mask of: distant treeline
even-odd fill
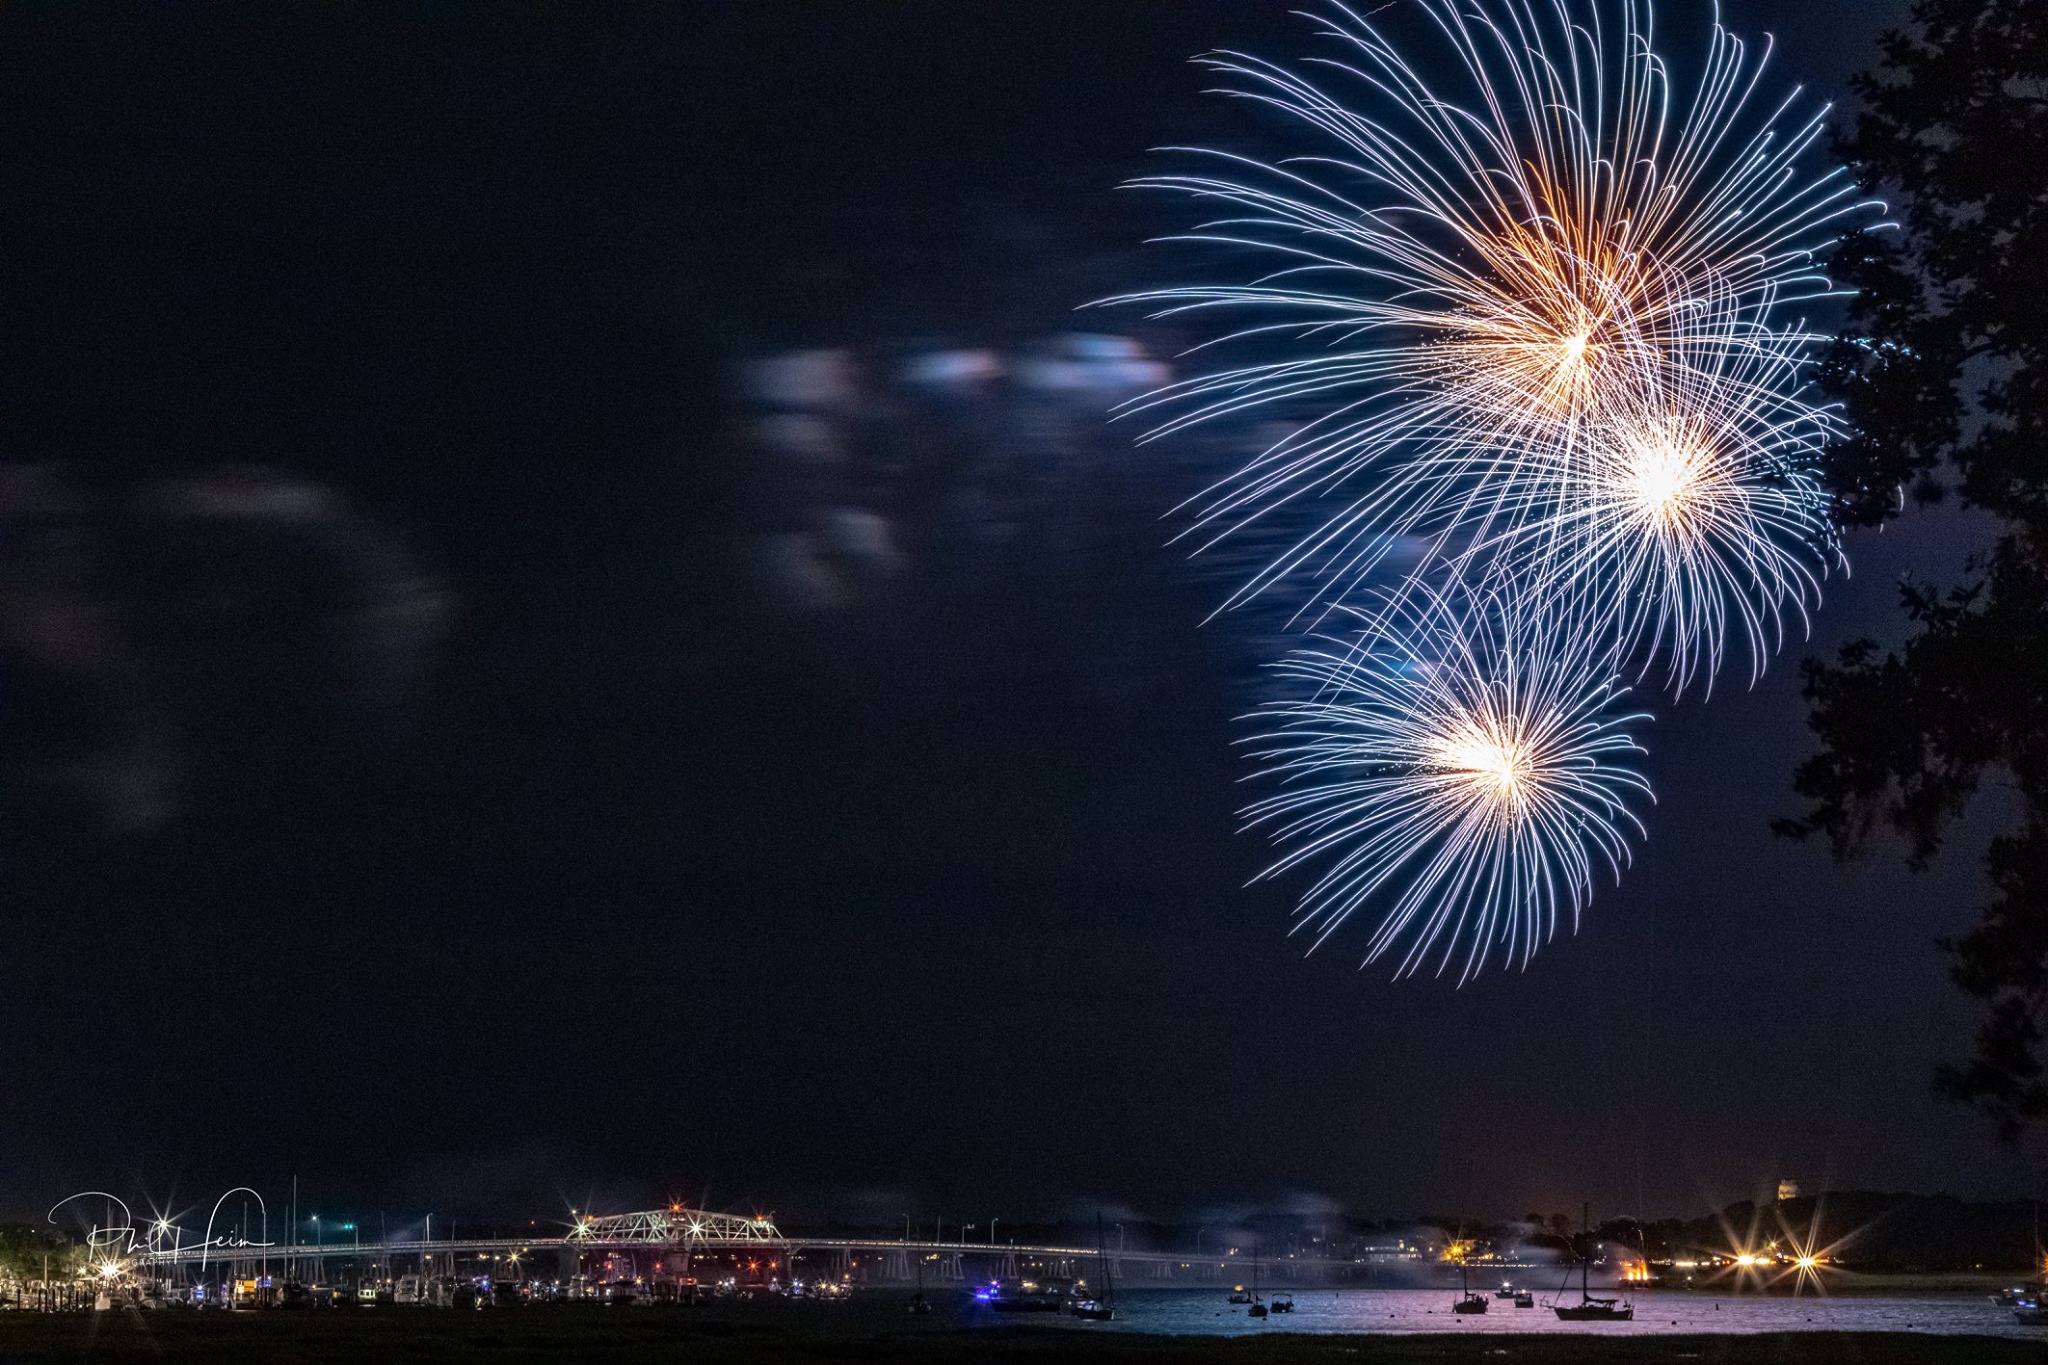
[[[2024,1272],[2036,1264],[2037,1218],[2034,1201],[1970,1202],[1949,1196],[1850,1191],[1779,1201],[1743,1201],[1699,1218],[1655,1220],[1639,1226],[1633,1218],[1607,1219],[1594,1227],[1591,1240],[1607,1248],[1643,1249],[1652,1260],[1764,1253],[1773,1242],[1788,1257],[1811,1252],[1846,1268],[1879,1272]],[[1297,1255],[1349,1259],[1404,1243],[1434,1260],[1454,1239],[1570,1259],[1586,1245],[1575,1216],[1562,1213],[1489,1220],[1435,1214],[1404,1219],[1364,1219],[1333,1212],[1308,1215],[1240,1213],[1205,1222],[1141,1220],[1107,1221],[1103,1237],[1109,1248],[1248,1254],[1255,1243],[1269,1259]],[[1090,1247],[1097,1241],[1094,1221],[1019,1221],[1000,1224],[1001,1242]],[[963,1235],[958,1225],[912,1224],[911,1236],[955,1241]],[[849,1223],[801,1229],[812,1235],[876,1235],[879,1230]],[[978,1227],[967,1235],[976,1242],[988,1234]]]
[[[1808,1246],[1845,1266],[1878,1271],[2024,1271],[2036,1265],[2039,1227],[2036,1201],[1970,1202],[1945,1195],[1926,1196],[1850,1191],[1780,1201],[1740,1202],[1702,1219],[1653,1222],[1643,1230],[1651,1256],[1703,1251],[1750,1250],[1772,1239]]]

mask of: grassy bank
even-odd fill
[[[681,1311],[553,1308],[477,1313],[417,1311],[214,1314],[126,1311],[48,1316],[17,1313],[0,1315],[0,1362],[125,1361],[339,1365],[343,1362],[491,1362],[495,1365],[531,1365],[538,1362],[687,1362],[696,1365],[865,1365],[883,1362],[938,1365],[948,1362],[1216,1362],[1220,1365],[1284,1365],[1343,1362],[1347,1365],[1622,1365],[1923,1365],[2048,1365],[2048,1342],[1875,1333],[1805,1333],[1746,1336],[1341,1336],[1276,1333],[1252,1338],[1170,1338],[1068,1327],[960,1328],[853,1317],[779,1322],[712,1317]]]

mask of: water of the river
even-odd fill
[[[1747,1333],[1797,1331],[1909,1331],[2048,1339],[2048,1328],[2021,1327],[2011,1312],[1980,1292],[1895,1296],[1864,1292],[1851,1295],[1791,1297],[1742,1296],[1676,1291],[1637,1293],[1631,1322],[1593,1324],[1560,1322],[1547,1307],[1516,1309],[1510,1301],[1493,1300],[1484,1315],[1453,1315],[1453,1292],[1441,1290],[1312,1290],[1295,1293],[1295,1312],[1260,1320],[1227,1303],[1224,1289],[1138,1290],[1119,1294],[1116,1321],[1103,1325],[1031,1313],[1004,1317],[1020,1324],[1060,1323],[1080,1331],[1128,1331],[1169,1334],[1241,1334],[1263,1332],[1368,1333],[1469,1332],[1640,1334],[1653,1333]],[[980,1307],[974,1314],[993,1320],[995,1315]],[[1550,1296],[1539,1291],[1539,1305]]]

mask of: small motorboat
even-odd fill
[[[1063,1279],[1012,1278],[999,1279],[978,1294],[997,1312],[1058,1312],[1064,1307],[1070,1282]]]
[[[1535,1299],[1533,1293],[1527,1290],[1521,1290],[1516,1293],[1513,1300],[1514,1306],[1519,1309],[1535,1307]]]
[[[923,1291],[915,1293],[908,1306],[908,1312],[913,1315],[930,1315],[932,1307],[927,1296]]]
[[[1294,1302],[1290,1294],[1276,1294],[1270,1302],[1270,1310],[1274,1313],[1290,1313],[1294,1311]]]
[[[2039,1299],[2027,1298],[2019,1300],[2013,1304],[2014,1319],[2021,1325],[2034,1326],[2048,1326],[2048,1305],[2044,1305]]]
[[[1493,1296],[1496,1300],[1514,1300],[1518,1295],[1518,1291],[1508,1284],[1504,1284],[1501,1288],[1494,1291]]]
[[[1246,1305],[1255,1301],[1253,1295],[1242,1286],[1236,1286],[1228,1298],[1229,1303],[1233,1305]]]

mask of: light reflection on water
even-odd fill
[[[1071,1323],[1074,1330],[1116,1330],[1168,1334],[1243,1334],[1261,1332],[1360,1333],[1474,1332],[1497,1333],[1566,1333],[1616,1335],[1814,1331],[1907,1331],[2048,1339],[2048,1328],[2021,1327],[2007,1308],[1991,1303],[1987,1295],[1962,1293],[1918,1296],[1761,1297],[1667,1291],[1636,1294],[1636,1317],[1628,1323],[1594,1324],[1560,1322],[1547,1307],[1548,1289],[1538,1289],[1538,1308],[1516,1309],[1510,1301],[1492,1300],[1485,1315],[1459,1316],[1450,1311],[1455,1293],[1443,1290],[1310,1290],[1294,1293],[1295,1312],[1262,1320],[1247,1317],[1243,1308],[1227,1304],[1224,1289],[1138,1290],[1120,1294],[1113,1324]],[[1576,1301],[1576,1286],[1564,1298]],[[1012,1320],[1030,1323],[1036,1314]]]

